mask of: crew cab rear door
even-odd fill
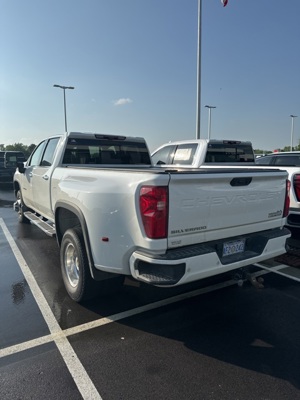
[[[33,185],[32,187],[33,182],[34,172],[39,164],[45,148],[47,141],[42,141],[35,149],[28,160],[26,164],[26,168],[24,174],[20,174],[20,187],[23,199],[27,207],[34,209],[34,202]]]
[[[50,217],[52,216],[51,209],[51,198],[50,194],[51,186],[52,164],[54,156],[60,137],[53,137],[42,142],[38,145],[30,157],[26,165],[25,171],[21,178],[21,188],[22,196],[26,206],[43,215],[43,216]]]
[[[39,164],[35,166],[32,170],[32,178],[33,200],[34,208],[37,212],[46,217],[52,218],[51,195],[51,185],[52,165],[55,153],[60,137],[54,137],[47,140],[47,141],[41,158]]]

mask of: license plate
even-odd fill
[[[227,256],[235,254],[244,252],[245,248],[245,239],[241,239],[239,240],[223,243],[223,256]]]

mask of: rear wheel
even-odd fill
[[[22,197],[21,190],[19,190],[17,191],[17,195],[18,213],[18,221],[21,223],[30,223],[30,222],[26,217],[24,214],[24,212],[29,211],[29,210],[24,203]]]
[[[93,288],[93,281],[90,273],[82,232],[80,228],[73,228],[67,230],[64,235],[62,241],[60,254],[62,275],[65,287],[69,295],[74,301],[79,302],[83,301],[89,298],[89,296]]]
[[[100,295],[110,294],[116,291],[123,283],[124,277],[119,275],[100,281],[95,281],[91,275],[86,251],[82,232],[81,228],[74,228],[66,230],[62,240],[60,254],[62,275],[65,287],[70,297],[77,302],[82,302],[93,298]]]

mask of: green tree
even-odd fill
[[[261,154],[268,154],[273,152],[268,150],[254,149],[254,152],[256,155]]]
[[[27,156],[28,158],[31,153],[32,153],[36,146],[35,144],[30,144],[32,145],[29,145],[27,150],[28,154]]]
[[[21,143],[16,143],[12,145],[7,145],[5,148],[6,151],[20,151],[24,152],[24,149],[25,151],[27,146],[26,146]]]

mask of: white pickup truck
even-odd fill
[[[45,139],[36,148],[25,164],[20,163],[14,177],[14,189],[17,199],[14,206],[20,222],[32,222],[49,235],[55,236],[60,247],[62,276],[67,291],[73,300],[80,302],[106,290],[111,290],[122,282],[125,276],[157,286],[176,286],[233,270],[283,254],[286,250],[286,240],[291,234],[284,226],[289,205],[287,175],[285,171],[262,169],[197,169],[161,168],[152,165],[147,145],[143,139],[99,134],[67,133]]]
[[[287,218],[287,226],[290,228],[300,228],[300,151],[290,151],[288,152],[276,152],[260,157],[256,159],[256,164],[260,167],[265,166],[268,168],[275,168],[285,170],[288,172],[288,178],[291,183],[290,196],[290,205],[289,214]]]
[[[170,142],[163,145],[154,151],[151,157],[154,165],[169,166],[181,166],[185,168],[196,168],[210,166],[221,166],[225,164],[234,166],[243,165],[241,166],[255,165],[255,157],[251,142],[247,141],[228,140],[197,139],[193,140],[186,140]]]

